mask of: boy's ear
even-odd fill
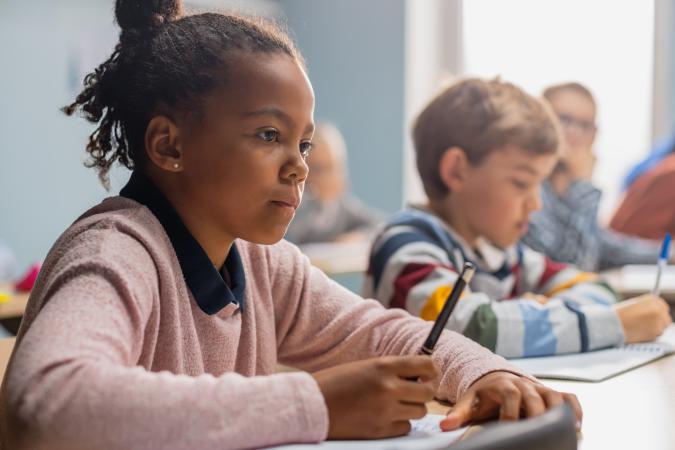
[[[179,140],[179,129],[177,125],[170,117],[159,115],[152,118],[148,124],[145,134],[145,145],[146,153],[150,161],[160,168],[167,171],[174,172],[180,172],[183,168],[183,160]]]
[[[463,186],[466,179],[469,162],[463,149],[455,146],[447,149],[442,155],[439,161],[439,176],[444,184],[450,192],[458,192]]]

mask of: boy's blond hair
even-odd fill
[[[478,164],[491,153],[510,145],[517,146],[534,155],[557,153],[559,144],[559,126],[549,106],[542,101],[526,93],[515,85],[497,79],[489,80],[475,79],[460,80],[446,89],[434,98],[418,116],[413,127],[413,137],[418,170],[427,196],[431,199],[442,197],[449,192],[439,175],[439,162],[445,151],[452,147],[459,147],[464,151],[471,164]]]

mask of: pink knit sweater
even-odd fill
[[[3,448],[95,449],[212,449],[253,448],[282,443],[325,440],[329,424],[326,406],[315,380],[306,372],[274,374],[278,362],[311,372],[345,362],[376,356],[416,353],[430,326],[400,310],[384,310],[379,303],[353,295],[320,272],[292,245],[284,241],[267,247],[236,240],[246,274],[245,311],[225,309],[212,316],[200,311],[186,285],[175,252],[161,224],[149,210],[133,200],[113,196],[86,213],[59,238],[48,256],[30,300],[0,395],[0,434]],[[438,383],[437,397],[455,401],[476,379],[496,369],[519,373],[503,360],[460,335],[445,331],[433,357],[443,373]]]

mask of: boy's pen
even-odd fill
[[[420,350],[420,354],[431,355],[438,339],[442,332],[464,289],[470,282],[476,270],[475,266],[470,262],[465,262],[462,272],[455,282],[451,291],[427,338],[422,346]]]
[[[657,264],[657,272],[655,284],[652,294],[656,296],[660,296],[660,280],[664,269],[668,262],[671,240],[671,236],[668,232],[664,238],[659,257]]]

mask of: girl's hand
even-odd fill
[[[458,400],[447,416],[440,424],[442,430],[447,431],[455,429],[470,421],[487,419],[499,417],[499,420],[517,420],[521,417],[533,417],[543,414],[546,410],[566,402],[570,404],[576,413],[577,421],[577,429],[581,428],[582,410],[575,394],[557,392],[540,384],[507,372],[492,372],[482,377],[472,385],[462,398]]]
[[[438,376],[438,371],[429,356],[391,356],[359,361],[333,367],[313,374],[325,399],[329,416],[328,439],[371,439],[405,435],[410,431],[409,419],[418,419],[424,417],[427,411],[425,403],[433,400],[435,391],[430,381]]]

